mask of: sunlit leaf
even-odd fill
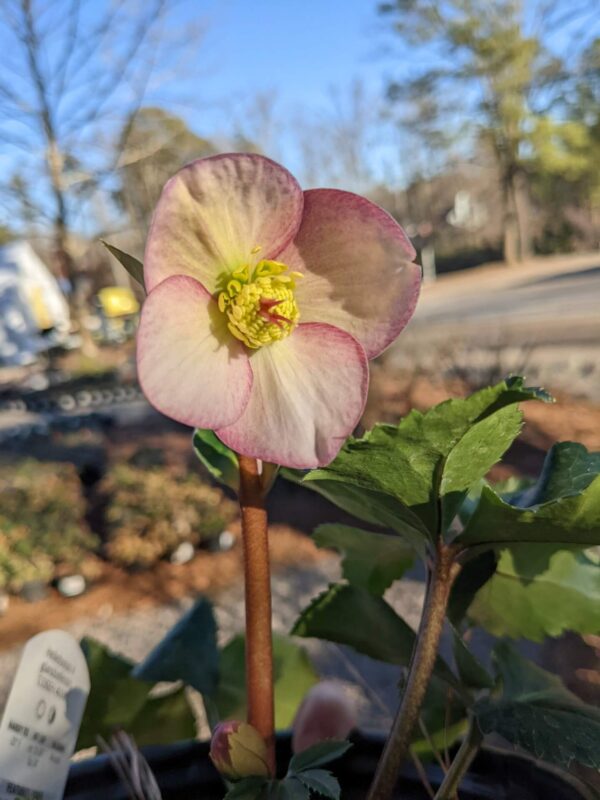
[[[327,467],[311,471],[304,479],[305,484],[316,481],[322,486],[328,481],[351,485],[365,491],[391,497],[404,511],[397,514],[417,532],[420,528],[414,521],[415,515],[424,526],[430,538],[434,538],[450,524],[472,484],[484,476],[503,454],[521,430],[521,414],[514,404],[528,399],[549,400],[549,396],[540,389],[525,387],[521,378],[509,378],[496,386],[484,389],[464,399],[448,400],[423,413],[413,409],[397,426],[386,424],[377,425],[361,439],[350,438],[332,463]]]
[[[600,632],[600,565],[582,552],[562,550],[557,551],[554,547],[518,545],[512,551],[506,550],[502,552],[494,575],[479,591],[469,609],[469,617],[476,623],[497,636],[523,637],[540,642],[547,636],[556,637],[569,630],[583,634]]]

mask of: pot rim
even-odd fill
[[[531,771],[531,780],[538,773],[545,774],[575,792],[583,800],[596,800],[595,795],[581,779],[546,762],[538,760],[526,753],[494,745],[482,747],[467,775],[471,775],[472,780],[483,779],[489,774],[491,787],[498,780],[500,767],[504,763],[507,767],[511,764],[527,773]],[[196,765],[197,771],[195,778],[200,784],[218,780],[218,776],[208,757],[210,741],[188,740],[166,745],[148,745],[140,748],[152,767],[162,774],[166,771],[183,772],[190,761]],[[72,762],[70,769],[65,799],[85,797],[85,794],[77,794],[77,789],[90,785],[104,774],[116,778],[108,756],[103,753],[94,757]],[[368,766],[367,760],[370,756],[376,761],[387,737],[383,732],[357,728],[349,737],[357,749],[353,751]],[[291,730],[277,731],[276,738],[279,750],[288,757],[291,739]],[[443,776],[441,769],[437,764],[426,764],[425,769],[432,782],[439,784]],[[403,773],[404,779],[410,783],[422,782],[413,766],[408,763]],[[353,763],[353,755],[351,750],[343,757],[348,765]],[[493,768],[495,762],[497,771],[495,776]],[[201,767],[207,768],[201,774]]]

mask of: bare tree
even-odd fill
[[[228,100],[226,110],[229,120],[230,138],[236,150],[261,153],[275,159],[282,158],[279,150],[280,136],[284,126],[279,116],[277,105],[278,98],[275,90],[269,90],[261,91],[237,101]]]
[[[123,0],[114,3],[109,0],[3,0],[0,21],[0,139],[12,166],[2,193],[11,215],[27,209],[30,225],[33,216],[51,230],[56,267],[68,291],[74,321],[81,321],[82,308],[78,298],[78,272],[71,253],[71,241],[76,228],[90,234],[90,221],[84,217],[100,185],[109,183],[120,154],[114,145],[125,120],[133,119],[146,95],[151,77],[156,74],[155,66],[173,62],[175,50],[165,39],[169,19],[178,0]]]
[[[345,90],[331,86],[328,93],[329,105],[308,116],[305,110],[298,114],[294,126],[293,135],[299,154],[306,183],[315,186],[332,185],[363,192],[369,189],[375,182],[373,166],[385,123],[382,119],[381,109],[376,99],[370,95],[361,81],[355,79]]]

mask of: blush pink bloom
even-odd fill
[[[397,337],[414,312],[422,273],[413,260],[415,252],[401,227],[382,209],[356,194],[329,189],[303,191],[292,175],[273,161],[258,155],[230,154],[197,160],[182,169],[166,184],[156,208],[146,246],[144,272],[147,291],[140,322],[137,357],[140,382],[149,401],[162,413],[187,425],[214,430],[222,441],[239,453],[286,466],[307,468],[325,465],[332,460],[361,417],[368,389],[368,363]]]
[[[330,739],[344,740],[357,725],[357,714],[356,705],[344,690],[339,683],[332,681],[322,681],[311,688],[303,700],[296,714],[292,727],[292,749],[294,753],[299,753],[320,742]]]

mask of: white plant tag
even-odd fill
[[[0,800],[62,800],[71,756],[74,750],[90,687],[89,674],[85,658],[77,641],[69,634],[60,630],[52,630],[34,636],[25,646],[0,725]]]

